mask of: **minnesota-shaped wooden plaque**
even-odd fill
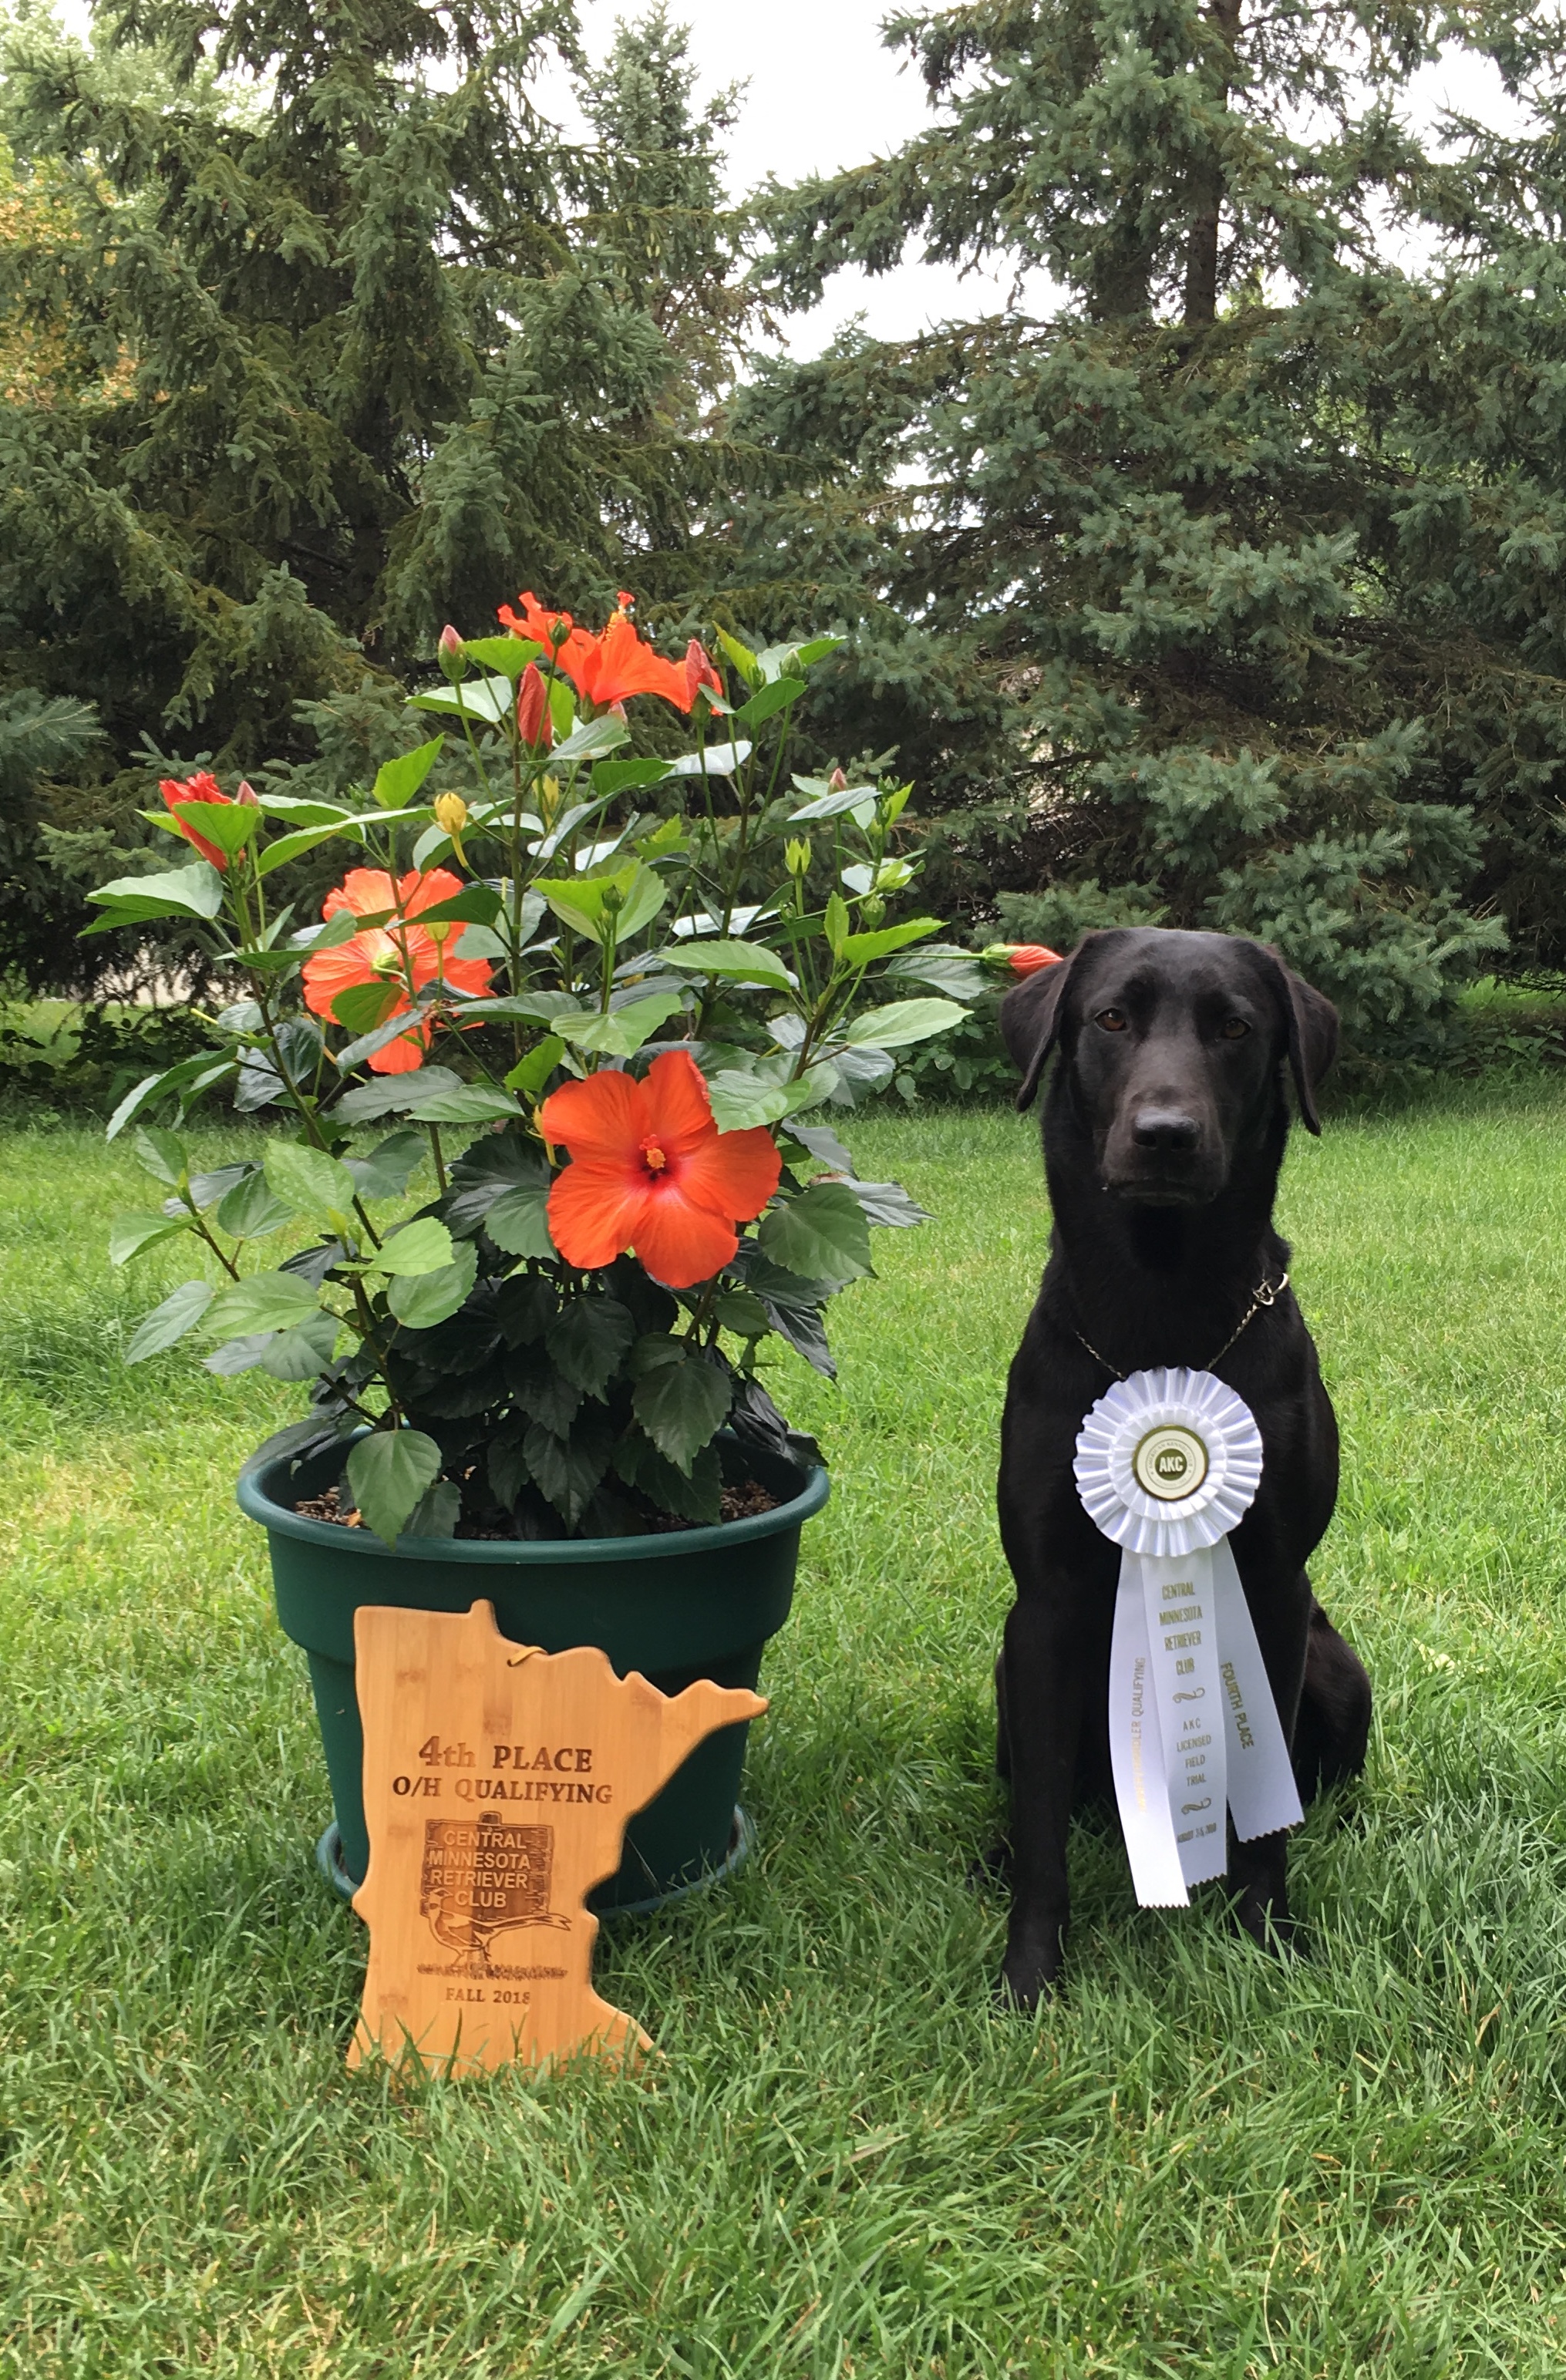
[[[414,2054],[434,2070],[461,2075],[516,2061],[540,2065],[583,2049],[621,2058],[651,2046],[640,2026],[593,1991],[590,1962],[599,1923],[586,1909],[586,1895],[620,1867],[625,1822],[659,1792],[698,1742],[715,1730],[765,1711],[764,1698],[702,1681],[669,1698],[636,1671],[620,1680],[604,1653],[588,1646],[552,1656],[501,1636],[489,1602],[476,1602],[466,1615],[363,1606],[355,1616],[357,1685],[364,1735],[364,1803],[370,1839],[370,1866],[353,1904],[370,1927],[370,1951],[361,2011],[347,2063]]]

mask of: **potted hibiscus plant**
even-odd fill
[[[186,846],[183,866],[104,885],[93,930],[180,919],[234,995],[214,1019],[214,1047],[137,1085],[111,1118],[158,1187],[155,1202],[115,1226],[115,1263],[178,1239],[191,1274],[144,1318],[125,1352],[137,1364],[189,1339],[219,1375],[257,1368],[308,1387],[308,1414],[263,1445],[241,1477],[240,1502],[269,1532],[280,1619],[309,1655],[337,1814],[322,1854],[344,1889],[365,1869],[352,1612],[366,1601],[460,1610],[485,1596],[507,1634],[554,1650],[590,1641],[673,1691],[697,1675],[755,1685],[763,1643],[787,1614],[801,1525],[828,1492],[815,1443],[790,1431],[762,1379],[780,1339],[830,1374],[823,1315],[832,1298],[871,1269],[871,1229],[923,1220],[899,1185],[861,1182],[838,1131],[847,1111],[893,1077],[897,1051],[954,1024],[983,977],[926,916],[886,920],[920,869],[901,783],[789,772],[791,719],[832,637],[757,651],[722,635],[725,674],[698,641],[676,662],[658,653],[622,604],[598,634],[527,596],[500,613],[502,635],[439,639],[440,679],[411,699],[431,732],[343,803],[198,775],[164,783],[156,820]],[[710,1738],[630,1832],[625,1865],[600,1905],[649,1905],[734,1860],[743,1729]],[[281,1123],[217,1169],[193,1172],[180,1130],[215,1096]],[[315,917],[276,902],[278,870],[329,844],[351,859]],[[628,705],[650,699],[689,723],[686,751],[637,754]]]

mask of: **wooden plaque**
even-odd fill
[[[347,2062],[412,2054],[449,2074],[551,2060],[581,2049],[621,2058],[651,2046],[640,2026],[593,1992],[590,1962],[599,1923],[584,1907],[589,1891],[619,1869],[625,1822],[656,1795],[697,1742],[718,1728],[764,1712],[764,1698],[701,1681],[671,1699],[637,1672],[618,1679],[605,1653],[588,1646],[552,1656],[501,1636],[490,1603],[477,1601],[466,1615],[363,1606],[355,1616],[357,1685],[364,1734],[364,1803],[370,1846],[369,1870],[353,1903],[371,1931],[362,2010]]]

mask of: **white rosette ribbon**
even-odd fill
[[[1298,1823],[1303,1815],[1289,1755],[1228,1536],[1255,1498],[1264,1464],[1260,1432],[1247,1405],[1212,1374],[1182,1367],[1144,1370],[1115,1385],[1087,1414],[1077,1440],[1074,1472],[1084,1507],[1099,1528],[1123,1549],[1111,1647],[1109,1719],[1117,1801],[1138,1901],[1152,1906],[1186,1905],[1190,1886],[1225,1874],[1226,1805],[1244,1840]]]

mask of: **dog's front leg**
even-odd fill
[[[1070,1912],[1066,1846],[1075,1780],[1083,1705],[1081,1652],[1058,1611],[1030,1597],[1014,1603],[1006,1623],[1002,1661],[1004,1682],[1003,1707],[1011,1793],[1012,1904],[1001,1986],[1003,1998],[1030,2010],[1057,1981]]]

